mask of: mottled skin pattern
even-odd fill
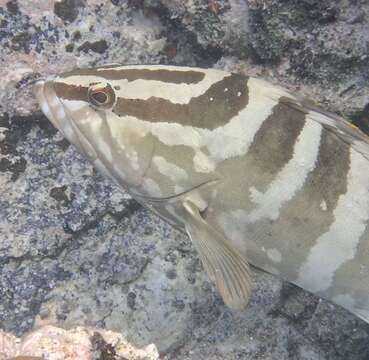
[[[43,110],[56,127],[100,169],[139,200],[178,227],[184,228],[183,199],[188,199],[199,208],[205,221],[224,235],[232,246],[240,251],[249,262],[345,307],[369,322],[369,167],[367,138],[341,120],[304,106],[292,95],[263,81],[216,70],[162,66],[122,66],[80,70],[64,74],[37,87],[36,93]],[[116,97],[106,99],[105,110],[92,106],[88,88],[97,85],[114,89]]]

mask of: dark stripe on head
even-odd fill
[[[265,120],[256,134],[253,142],[249,149],[249,153],[255,160],[263,171],[270,174],[274,174],[283,168],[293,156],[294,147],[298,137],[305,123],[305,113],[279,102],[273,109],[273,113]]]
[[[118,98],[116,105],[112,111],[119,116],[133,116],[142,120],[153,122],[157,122],[178,123],[184,126],[191,126],[201,128],[213,129],[226,124],[243,109],[245,108],[248,102],[248,98],[247,77],[239,75],[233,74],[209,87],[205,93],[197,97],[191,98],[188,104],[175,104],[165,99],[153,97],[146,100]]]
[[[184,71],[159,69],[155,70],[147,69],[109,69],[105,70],[89,69],[77,69],[60,75],[61,78],[65,78],[71,76],[92,76],[101,77],[107,80],[126,80],[130,82],[137,80],[150,80],[159,81],[167,83],[179,84],[183,83],[188,84],[194,84],[198,83],[204,79],[206,73],[194,70]]]
[[[88,102],[88,87],[81,86],[75,85],[71,85],[59,82],[55,82],[54,85],[54,90],[57,96],[62,99],[69,100],[73,100],[84,101]]]

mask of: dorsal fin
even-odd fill
[[[327,130],[332,132],[343,141],[352,146],[357,151],[362,154],[365,158],[369,160],[369,136],[367,135],[358,128],[341,117],[323,110],[318,107],[314,104],[310,103],[310,101],[298,100],[292,96],[290,97],[282,96],[279,100],[279,102],[305,113],[308,120],[309,119],[318,122]]]

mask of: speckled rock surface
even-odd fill
[[[97,173],[53,128],[41,114],[31,94],[31,84],[38,78],[80,66],[92,66],[105,63],[164,63],[215,67],[257,75],[314,97],[328,109],[351,118],[364,129],[368,130],[369,94],[369,4],[364,0],[319,1],[315,0],[192,0],[118,0],[104,1],[64,0],[58,1],[0,0],[0,328],[19,336],[46,323],[65,327],[92,326],[117,332],[139,349],[155,343],[165,359],[369,359],[369,326],[340,308],[266,274],[256,271],[256,286],[249,308],[240,314],[227,309],[211,286],[188,239],[148,212]]]
[[[159,355],[155,345],[151,344],[142,349],[137,349],[124,339],[122,335],[111,331],[99,330],[91,328],[78,327],[67,330],[48,325],[33,331],[21,338],[6,333],[0,330],[0,360],[41,360],[45,359],[54,360],[89,360],[93,359],[108,360],[120,359],[125,360],[159,360]]]

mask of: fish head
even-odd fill
[[[39,81],[34,88],[34,92],[43,112],[52,123],[64,136],[71,143],[94,164],[96,168],[115,180],[119,185],[129,190],[140,192],[140,185],[149,166],[153,155],[153,138],[148,129],[140,125],[136,118],[132,116],[120,116],[118,111],[120,101],[135,101],[130,96],[130,82],[125,78],[120,78],[118,73],[113,76],[108,72],[97,69],[80,69],[47,78],[45,81]]]

